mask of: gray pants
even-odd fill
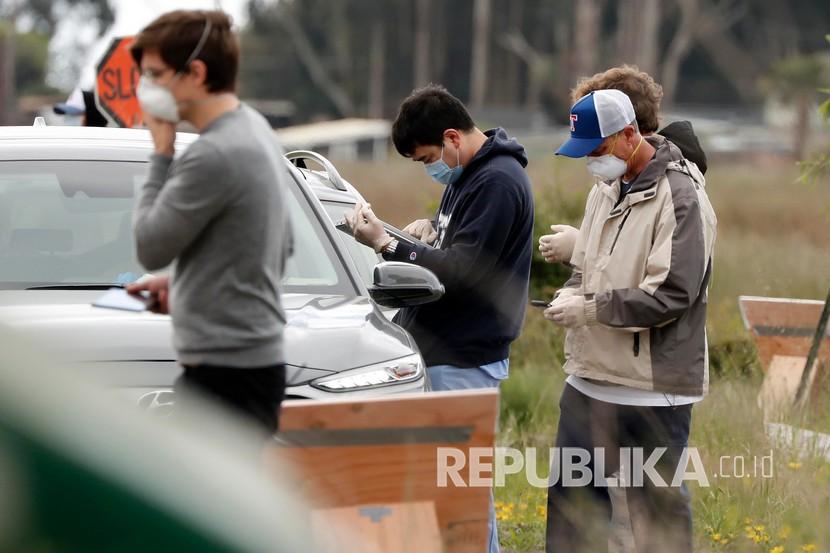
[[[619,448],[643,448],[646,459],[656,447],[668,448],[655,468],[664,481],[671,483],[683,450],[688,442],[692,405],[669,407],[646,407],[619,405],[592,399],[566,384],[560,403],[560,417],[556,440],[557,451],[561,453],[561,448],[580,448],[591,453],[589,468],[594,472],[594,448],[603,448],[605,455],[605,477],[619,471]],[[591,553],[607,550],[611,517],[611,501],[607,487],[595,487],[592,482],[582,487],[564,486],[561,477],[550,485],[548,496],[546,552],[551,553]],[[642,486],[623,487],[637,553],[693,553],[690,497],[685,485],[677,487],[657,487],[646,476]]]

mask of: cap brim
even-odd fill
[[[81,115],[85,113],[85,109],[80,107],[65,103],[58,103],[53,106],[53,110],[56,114],[61,115]]]
[[[579,138],[571,137],[554,153],[557,155],[561,155],[574,158],[580,158],[586,156],[598,148],[602,143],[605,138]]]

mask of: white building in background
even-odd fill
[[[331,121],[327,121],[282,128],[276,131],[280,141],[286,151],[297,150],[313,150],[333,160],[348,161],[359,159],[368,159],[374,161],[382,161],[387,158],[391,133],[391,124],[388,120],[351,118]]]

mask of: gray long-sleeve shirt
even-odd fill
[[[200,137],[177,160],[156,154],[151,157],[149,176],[142,190],[133,220],[138,260],[150,271],[159,270],[174,262],[170,300],[175,345],[180,363],[188,365],[208,364],[242,368],[260,367],[283,363],[282,334],[286,319],[281,303],[281,279],[292,245],[291,228],[285,199],[289,176],[279,144],[264,118],[248,106],[242,105],[237,109],[225,113],[203,130]]]

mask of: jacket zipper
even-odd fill
[[[631,212],[630,206],[627,210],[625,215],[618,227],[615,237],[608,255],[610,255],[613,253],[615,247],[621,233],[621,231]]]
[[[640,352],[640,336],[639,332],[635,333],[634,332],[633,339],[633,353],[635,357],[638,357]]]

